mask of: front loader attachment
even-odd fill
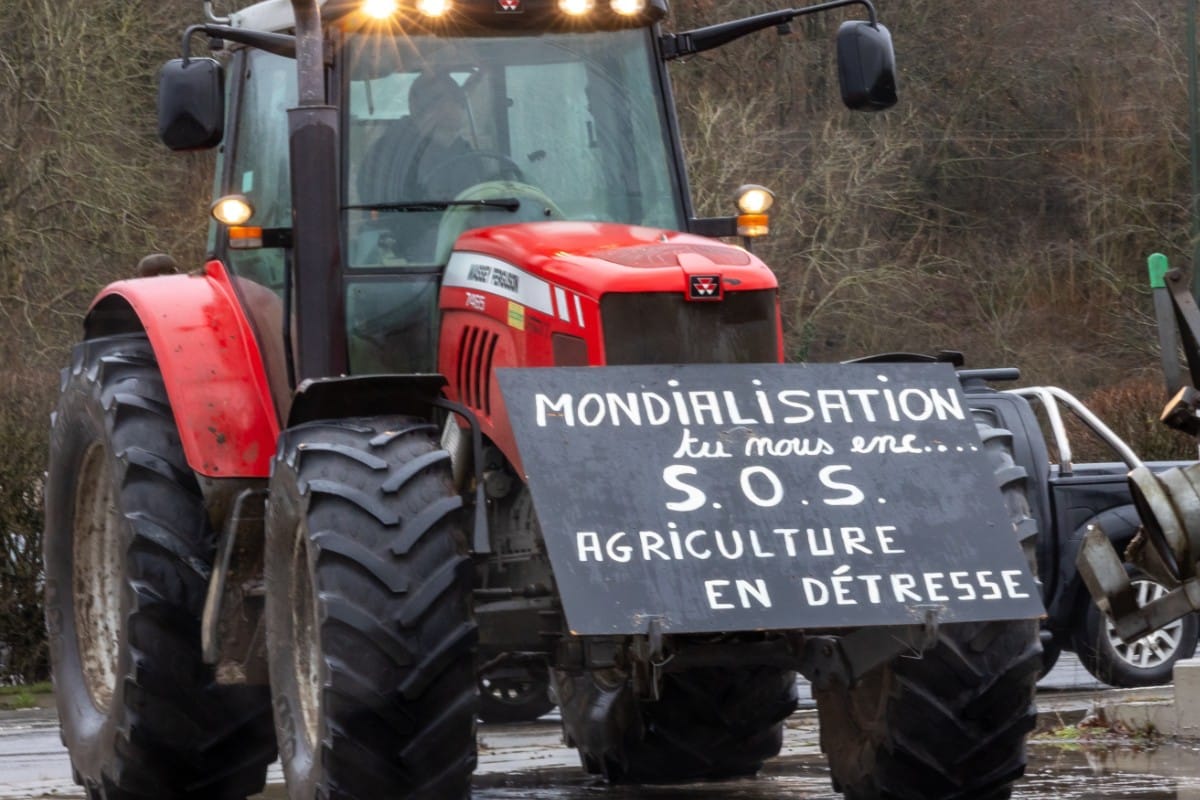
[[[1121,559],[1101,529],[1090,529],[1077,561],[1082,576],[1098,606],[1110,616],[1121,639],[1130,643],[1200,608],[1200,580],[1196,564],[1200,553],[1200,462],[1155,473],[1143,464],[1129,472],[1130,489],[1142,523],[1142,530]],[[1200,337],[1200,311],[1188,288],[1187,274],[1180,269],[1167,269],[1166,258],[1156,253],[1149,261],[1167,388],[1173,395],[1159,418],[1163,424],[1200,439]],[[1131,563],[1171,590],[1153,603],[1138,607],[1124,562]],[[1180,371],[1176,355],[1180,344],[1187,362],[1187,377]]]

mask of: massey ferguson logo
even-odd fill
[[[690,300],[721,300],[721,279],[719,275],[691,275],[690,279],[688,296]]]
[[[497,10],[503,13],[519,13],[521,10],[521,0],[497,0]]]

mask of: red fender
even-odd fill
[[[188,464],[197,473],[210,478],[268,477],[280,427],[258,344],[226,270],[219,261],[209,261],[202,274],[162,276],[122,281],[107,286],[91,304],[88,328],[100,307],[108,311],[121,300],[133,310],[148,336],[162,374]]]

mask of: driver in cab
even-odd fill
[[[362,191],[365,196],[393,199],[409,203],[451,201],[458,193],[483,179],[477,172],[480,163],[468,157],[475,149],[467,138],[470,134],[470,116],[467,97],[463,88],[448,74],[423,72],[412,82],[408,95],[409,113],[398,128],[376,143],[376,152],[389,155],[381,161],[379,173],[364,173]],[[415,215],[412,219],[401,219],[380,234],[374,259],[387,263],[425,260],[422,256],[430,252],[436,239],[436,226]]]
[[[445,73],[423,73],[414,80],[409,91],[409,108],[411,124],[404,143],[397,149],[396,170],[401,174],[393,174],[402,197],[410,201],[452,199],[457,193],[480,180],[480,176],[472,173],[479,165],[465,156],[474,149],[467,139],[469,116],[466,93],[456,81]]]
[[[457,199],[468,189],[511,177],[512,182],[525,180],[519,168],[507,155],[479,149],[474,141],[475,128],[466,90],[447,72],[423,72],[414,79],[408,91],[408,114],[397,127],[375,142],[369,162],[379,163],[379,169],[362,171],[359,178],[360,196],[407,207],[374,232],[378,239],[367,252],[367,261],[383,264],[435,263],[446,255],[442,234],[474,227],[524,220],[518,206],[495,209],[467,207],[488,198]],[[527,204],[530,219],[547,219],[555,214],[548,200],[539,196],[537,204]],[[441,218],[453,222],[449,227],[430,218],[428,212],[446,210],[438,205],[452,206],[458,201],[460,206]]]

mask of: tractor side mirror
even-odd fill
[[[181,151],[208,149],[217,146],[223,138],[225,102],[223,67],[215,60],[210,58],[171,59],[160,69],[158,93],[158,133],[161,140],[170,150]]]
[[[879,111],[890,107],[897,102],[894,50],[890,33],[882,24],[859,21],[846,21],[839,29],[837,39],[838,69],[843,101],[850,110]]]

